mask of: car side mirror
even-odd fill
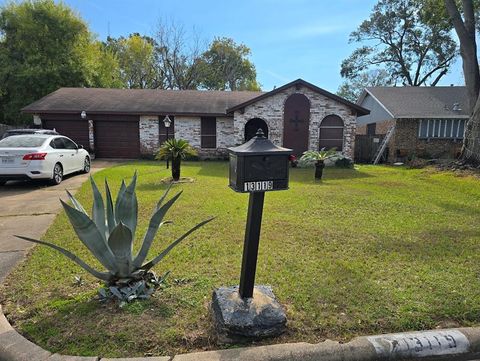
[[[80,149],[84,149],[83,145],[78,145],[77,148]]]

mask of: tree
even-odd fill
[[[141,89],[148,88],[157,88],[161,83],[158,72],[156,67],[154,50],[156,45],[152,38],[135,33],[130,35],[128,38],[121,37],[117,39],[108,37],[104,47],[115,54],[118,59],[121,74],[121,78],[125,87],[130,88],[137,88]]]
[[[115,73],[116,59],[110,54],[104,54],[99,43],[95,42],[84,21],[69,8],[61,2],[57,4],[52,0],[35,0],[22,2],[10,2],[0,9],[0,100],[1,106],[0,122],[16,124],[26,122],[28,118],[19,112],[22,107],[63,86],[112,86],[119,83]]]
[[[210,48],[202,55],[202,86],[211,90],[260,90],[260,86],[256,80],[256,72],[255,67],[248,58],[251,53],[250,49],[243,44],[236,44],[232,38],[217,38],[210,44]]]
[[[160,20],[156,29],[154,38],[155,44],[155,60],[158,73],[161,75],[161,82],[158,87],[164,89],[197,89],[200,83],[201,69],[200,59],[204,48],[203,43],[194,29],[193,34],[188,34],[182,25],[173,21],[169,22]]]
[[[84,82],[87,86],[111,88],[120,88],[124,86],[124,83],[121,75],[119,62],[116,55],[111,51],[105,48],[103,42],[87,39],[82,46],[84,50],[83,56],[84,78]]]
[[[384,69],[375,69],[366,71],[353,78],[345,80],[340,86],[336,94],[352,102],[356,102],[366,87],[387,86],[391,86],[396,84],[391,80],[389,73]]]
[[[367,43],[354,51],[341,65],[341,76],[351,80],[368,69],[381,67],[388,72],[392,83],[413,86],[429,85],[434,86],[446,74],[456,54],[456,43],[452,38],[448,27],[443,23],[427,21],[425,11],[419,11],[423,0],[380,0],[374,7],[369,19],[365,20],[350,36],[350,42]]]
[[[461,157],[463,161],[476,165],[480,164],[480,101],[479,97],[480,85],[480,74],[477,54],[475,8],[472,0],[463,0],[460,9],[454,0],[443,0],[452,24],[458,36],[460,43],[460,54],[462,58],[464,75],[468,98],[468,106],[471,114],[466,127]]]

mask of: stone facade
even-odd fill
[[[456,158],[460,153],[462,145],[462,139],[455,140],[453,139],[438,139],[434,138],[426,139],[420,139],[418,135],[419,119],[397,119],[395,131],[389,144],[388,162],[404,161],[413,156],[423,158],[448,158],[446,159]]]
[[[157,152],[159,147],[159,123],[158,116],[154,115],[149,116],[140,116],[139,123],[140,149],[140,153],[144,156],[151,156]]]
[[[227,148],[244,143],[245,125],[251,118],[262,118],[268,125],[269,137],[276,145],[283,146],[283,118],[285,102],[290,95],[296,93],[304,94],[310,100],[310,110],[308,150],[318,150],[319,142],[319,127],[322,120],[328,115],[334,114],[339,116],[344,121],[344,131],[343,154],[349,157],[353,158],[356,119],[355,113],[348,106],[315,92],[305,86],[297,87],[294,85],[280,92],[267,97],[247,106],[241,111],[235,111],[233,116],[217,117],[216,128],[216,148],[201,148],[201,116],[175,116],[174,132],[177,139],[185,139],[196,149],[201,158],[223,158],[227,156]],[[141,155],[148,156],[152,154],[159,148],[159,135],[158,116],[141,116],[139,123],[140,133]]]
[[[201,117],[183,116],[176,116],[175,121],[174,130],[176,139],[182,139],[187,140],[195,149],[200,149],[201,143]]]
[[[328,115],[336,114],[344,121],[344,131],[343,154],[349,157],[353,158],[354,152],[354,143],[356,127],[356,116],[349,107],[334,100],[317,93],[306,87],[297,88],[293,86],[278,93],[245,107],[244,111],[235,111],[234,116],[234,139],[235,145],[243,144],[244,140],[245,125],[251,118],[262,118],[266,123],[269,130],[269,137],[275,145],[283,146],[283,122],[284,106],[285,102],[290,95],[296,93],[300,93],[306,96],[310,102],[310,110],[309,131],[310,135],[308,149],[313,150],[318,150],[319,142],[319,129],[321,121]]]

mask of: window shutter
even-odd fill
[[[201,148],[216,148],[216,117],[201,117]]]

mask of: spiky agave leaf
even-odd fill
[[[135,233],[137,224],[138,208],[138,204],[135,192],[136,183],[137,179],[137,172],[135,172],[131,182],[122,193],[117,198],[115,213],[116,220],[117,224],[122,222],[130,229],[132,233],[132,237],[135,238]]]
[[[106,202],[106,217],[107,221],[108,233],[110,234],[116,226],[117,224],[115,219],[115,215],[114,210],[113,201],[108,183],[106,179],[105,180]]]
[[[170,183],[164,193],[160,199],[157,203],[157,205],[155,211],[159,209],[163,203],[172,187],[173,183]]]
[[[100,233],[103,237],[105,242],[107,242],[108,234],[106,228],[105,213],[105,209],[104,205],[103,198],[92,176],[90,176],[90,180],[92,189],[93,196],[92,219]]]
[[[96,226],[92,220],[85,214],[73,208],[61,200],[61,203],[77,235],[82,242],[100,262],[105,267],[111,272],[115,274],[118,270],[115,261],[115,257]]]
[[[87,213],[83,207],[73,195],[67,190],[66,189],[67,196],[68,194],[69,199],[72,203],[75,208],[76,209],[81,212],[85,214],[87,214]]]
[[[125,226],[121,221],[114,229],[110,235],[108,240],[108,244],[113,254],[114,254],[118,270],[117,276],[120,278],[127,278],[131,276],[132,270],[132,250],[133,242],[132,233],[129,228]]]
[[[124,193],[125,193],[127,188],[124,180],[122,179],[121,185],[118,193],[117,196],[115,204],[115,220],[118,224],[117,213],[118,215],[118,208],[120,204],[119,200],[123,197]]]
[[[140,250],[134,260],[134,268],[140,268],[145,260],[152,244],[155,236],[162,221],[165,215],[182,193],[182,191],[178,193],[157,210],[152,216]],[[168,192],[168,188],[166,192]],[[162,202],[163,196],[161,200]]]
[[[94,269],[87,264],[73,253],[63,248],[51,243],[23,236],[15,235],[15,237],[31,242],[39,244],[45,245],[58,251],[70,259],[95,277],[99,279],[107,282],[111,280],[113,276],[111,273],[105,272],[100,272]]]
[[[184,239],[196,230],[206,224],[213,220],[216,217],[213,217],[201,222],[192,228],[176,240],[170,244],[167,248],[156,257],[141,267],[141,269],[147,271],[153,267],[159,262],[177,245]]]

